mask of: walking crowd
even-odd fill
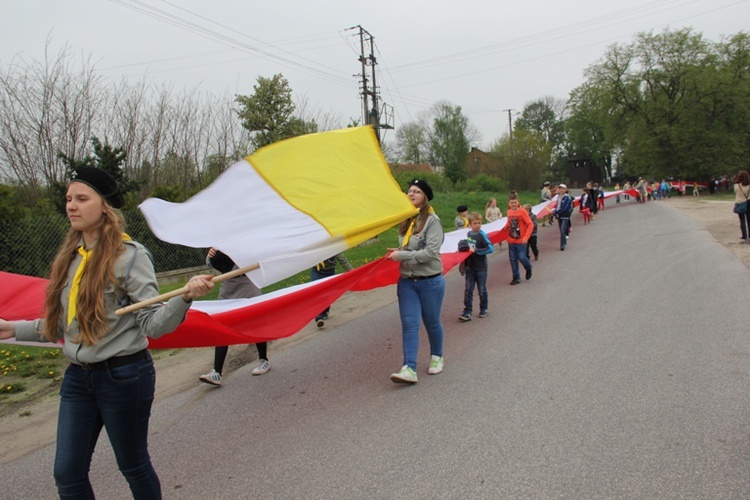
[[[0,338],[43,342],[64,339],[63,352],[70,362],[61,386],[54,476],[61,498],[94,498],[88,475],[94,449],[102,428],[107,432],[119,468],[128,483],[134,498],[161,498],[161,485],[148,454],[148,427],[155,386],[155,372],[146,337],[156,338],[174,330],[185,318],[192,300],[207,295],[214,285],[211,275],[192,276],[181,295],[129,314],[117,315],[116,309],[158,296],[158,287],[149,251],[125,234],[124,219],[118,209],[124,204],[117,182],[104,171],[90,166],[72,170],[65,199],[70,229],[53,262],[43,318],[32,321],[0,321]],[[405,194],[418,212],[398,226],[398,245],[387,250],[386,258],[399,264],[397,295],[402,335],[403,364],[390,378],[394,383],[412,385],[418,382],[418,358],[421,324],[426,328],[430,351],[427,375],[439,375],[444,369],[444,331],[441,314],[446,287],[440,250],[445,238],[442,223],[431,204],[435,194],[427,180],[412,179]],[[547,181],[540,193],[541,211],[535,215],[530,204],[522,205],[514,191],[509,197],[503,231],[507,235],[512,287],[521,284],[521,266],[526,282],[533,277],[533,264],[540,257],[537,242],[539,217],[544,228],[557,218],[561,252],[567,248],[576,205],[585,226],[595,221],[600,211],[604,211],[607,195],[597,183],[588,183],[577,201],[570,193],[566,184],[557,184],[554,195]],[[478,295],[478,318],[487,318],[490,309],[487,290],[488,256],[495,246],[481,224],[499,222],[503,216],[495,198],[489,199],[482,214],[463,205],[457,206],[454,229],[467,231],[456,250],[468,253],[459,269],[465,278],[464,301],[458,322],[472,321],[475,288]],[[748,206],[750,195],[750,176],[744,169],[734,178],[735,211],[739,216],[743,243],[750,237]],[[616,186],[618,204],[622,193],[627,202],[634,188],[638,203],[669,198],[672,189],[666,181],[650,184],[641,177],[633,188],[628,181],[621,194]],[[243,273],[222,283],[218,297],[222,299],[252,297],[262,293]],[[341,253],[311,268],[311,280],[334,276],[337,264],[347,271],[353,267]],[[216,388],[222,384],[222,371],[228,350],[227,346],[217,346],[212,370],[198,379]],[[238,269],[234,261],[214,247],[207,253],[207,263],[222,273]],[[256,345],[260,359],[252,374],[261,375],[271,370],[265,342]],[[331,308],[324,309],[314,320],[322,328]],[[699,187],[693,183],[694,197]]]

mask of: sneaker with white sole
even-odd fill
[[[443,370],[444,365],[444,361],[443,357],[432,355],[431,358],[430,365],[428,369],[428,374],[433,375],[441,373]]]
[[[391,374],[390,379],[395,383],[416,384],[418,380],[416,372],[411,368],[407,365],[404,365],[399,372]]]
[[[486,318],[488,315],[488,311],[484,310],[486,311],[480,311],[479,315],[477,316],[480,318]]]
[[[465,313],[465,311],[460,317],[459,315],[459,320],[465,322],[471,321],[471,316],[469,313]]]
[[[199,377],[199,381],[205,383],[215,386],[222,386],[222,376],[215,370],[213,370],[207,374],[202,375]]]
[[[261,375],[267,373],[270,369],[270,362],[266,359],[261,359],[259,363],[252,371],[252,375],[257,376],[257,375]]]

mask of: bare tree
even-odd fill
[[[143,179],[142,167],[144,160],[148,158],[150,131],[147,127],[146,117],[148,110],[147,94],[148,90],[148,85],[145,79],[131,85],[124,78],[120,83],[112,88],[109,95],[111,104],[105,107],[108,112],[101,124],[104,131],[104,136],[111,143],[123,148],[127,155],[127,161],[125,165],[125,172],[128,177],[135,179]]]
[[[83,60],[78,70],[71,65],[68,47],[63,48],[55,56],[49,55],[49,40],[44,61],[26,64],[21,60],[15,60],[4,70],[0,69],[0,160],[0,170],[5,178],[26,185],[38,195],[40,188],[64,177],[64,167],[58,158],[59,151],[71,157],[78,155],[88,147],[87,143],[95,126],[96,117],[102,102],[98,79],[89,60]]]
[[[342,114],[331,111],[324,111],[320,106],[316,106],[311,104],[307,95],[305,95],[295,101],[295,116],[304,122],[309,123],[315,123],[319,132],[331,130],[343,129],[347,127],[348,121]]]
[[[248,154],[254,133],[245,127],[236,109],[237,96],[217,97],[194,88],[177,92],[172,84],[157,85],[145,79],[132,83],[125,79],[113,84],[105,84],[96,74],[89,58],[73,62],[67,47],[54,55],[46,53],[43,61],[27,62],[19,58],[0,68],[0,181],[25,186],[31,201],[38,199],[47,187],[63,181],[66,168],[59,155],[73,161],[92,155],[92,138],[99,138],[126,153],[123,171],[126,177],[140,183],[143,197],[158,187],[177,185],[186,196],[209,182],[232,162]],[[313,106],[306,98],[301,101],[294,123],[298,132],[344,128],[343,117]]]

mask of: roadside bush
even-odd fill
[[[470,179],[464,180],[464,190],[471,192],[507,192],[507,185],[500,178],[484,174],[480,174]]]

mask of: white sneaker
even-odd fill
[[[221,374],[214,370],[213,370],[207,374],[202,375],[199,377],[199,381],[212,385],[217,386],[222,386],[222,379]]]
[[[430,365],[428,369],[428,374],[432,375],[442,373],[444,365],[444,361],[443,357],[435,356],[437,355],[432,355],[431,358]]]
[[[417,375],[415,371],[407,365],[404,365],[399,372],[391,374],[390,379],[395,383],[399,383],[414,384],[418,382]]]
[[[265,359],[261,359],[257,367],[252,370],[252,375],[261,375],[267,373],[270,369],[270,362]]]

